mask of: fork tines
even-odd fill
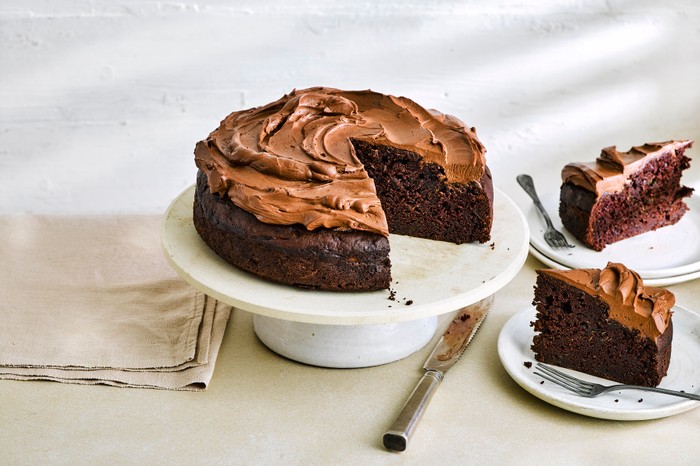
[[[571,376],[554,368],[538,362],[534,374],[574,392],[581,394],[590,394],[591,384]],[[541,372],[537,372],[538,368]]]
[[[548,244],[552,247],[569,248],[575,247],[568,242],[563,234],[557,230],[548,230],[545,235],[545,239]]]

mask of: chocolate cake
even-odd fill
[[[269,105],[231,113],[207,139],[197,143],[194,156],[198,171],[194,208],[194,224],[205,244],[231,264],[272,281],[316,289],[359,291],[387,289],[391,281],[388,234],[393,233],[456,243],[489,241],[493,214],[493,190],[491,176],[485,160],[485,149],[474,130],[452,116],[427,110],[407,98],[385,95],[369,91],[347,91],[320,87],[294,91]]]
[[[608,263],[604,269],[577,269],[565,271],[550,269],[538,270],[533,303],[536,307],[536,319],[532,324],[536,333],[531,347],[538,361],[572,369],[621,383],[656,387],[666,374],[670,362],[673,332],[671,309],[675,303],[675,296],[666,289],[644,286],[641,276],[618,263]]]
[[[688,209],[683,199],[692,194],[693,189],[680,184],[682,172],[690,166],[690,159],[684,155],[685,150],[693,145],[693,141],[686,140],[646,144],[638,147],[633,147],[627,152],[618,152],[614,146],[603,149],[601,154],[594,163],[573,163],[566,165],[562,171],[562,183],[560,194],[559,214],[563,224],[574,236],[594,250],[601,251],[609,244],[669,225],[677,223]]]

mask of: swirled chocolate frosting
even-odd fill
[[[423,108],[407,98],[380,94],[369,90],[353,91],[317,87],[295,91],[268,105],[232,113],[206,139],[195,146],[195,160],[197,167],[207,175],[210,190],[231,199],[236,205],[253,214],[262,222],[282,225],[303,224],[309,231],[320,227],[369,231],[388,236],[388,226],[373,183],[355,154],[352,141],[357,140],[409,150],[420,154],[426,161],[439,164],[444,168],[448,182],[462,183],[479,181],[485,170],[485,148],[476,136],[476,132],[454,117]]]
[[[622,190],[630,175],[650,160],[654,158],[673,151],[677,151],[692,147],[693,141],[685,140],[648,143],[641,146],[636,146],[625,152],[618,151],[615,146],[604,148],[594,163],[570,163],[563,168],[561,176],[563,183],[571,183],[595,193],[599,196],[605,193],[614,193]]]
[[[644,286],[642,278],[635,272],[621,264],[609,262],[604,269],[580,269],[566,270],[546,269],[539,271],[559,279],[585,292],[598,297],[604,301],[610,306],[609,317],[630,329],[637,329],[644,335],[655,340],[665,331],[669,324],[672,313],[671,309],[675,303],[675,295],[666,289]]]

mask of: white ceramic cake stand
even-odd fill
[[[505,194],[496,189],[494,203],[494,219],[490,242],[483,244],[455,244],[390,234],[392,273],[391,290],[353,293],[309,290],[269,282],[230,265],[209,249],[196,232],[192,218],[194,190],[192,186],[179,195],[167,209],[162,226],[161,237],[164,253],[175,270],[188,282],[205,293],[236,308],[254,313],[254,329],[259,339],[268,347],[279,354],[297,361],[318,366],[345,368],[371,366],[392,362],[412,354],[430,341],[436,330],[439,315],[452,312],[490,296],[508,283],[521,268],[528,254],[529,231],[523,214]]]

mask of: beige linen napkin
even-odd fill
[[[231,308],[205,295],[178,278],[162,254],[159,235],[161,218],[157,216],[121,215],[117,216],[50,216],[13,215],[0,217],[0,379],[34,380],[40,379],[89,384],[196,390],[205,388],[210,381]]]

